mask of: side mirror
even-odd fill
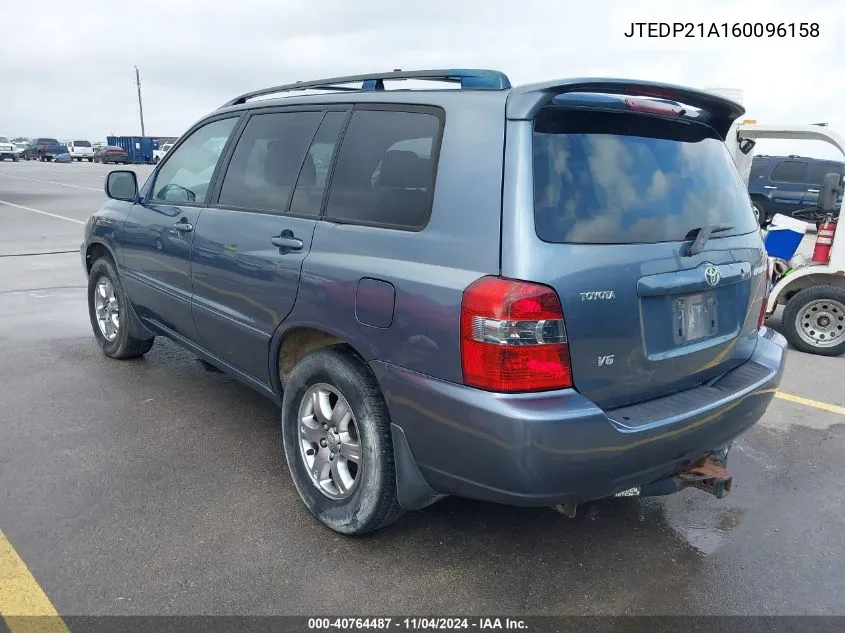
[[[105,186],[105,192],[108,197],[114,199],[128,201],[133,201],[137,198],[138,192],[138,188],[137,177],[134,171],[126,170],[113,170],[107,176]]]
[[[749,139],[743,139],[739,141],[739,149],[742,154],[748,155],[751,151],[756,145],[756,141]]]
[[[842,176],[837,173],[833,172],[825,175],[819,192],[818,202],[818,206],[822,211],[826,213],[834,210],[840,197],[843,195],[843,187]]]

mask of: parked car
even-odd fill
[[[169,151],[140,190],[134,170],[113,170],[105,179],[108,199],[86,224],[81,252],[93,335],[107,357],[127,359],[148,353],[156,336],[165,336],[280,404],[284,453],[303,504],[324,524],[345,535],[372,531],[449,494],[520,506],[557,506],[571,516],[580,502],[616,496],[668,494],[692,485],[720,497],[731,489],[725,462],[732,442],[763,415],[782,377],[786,341],[764,325],[769,263],[746,191],[723,142],[731,125],[745,110],[734,102],[694,89],[639,81],[575,80],[516,87],[499,71],[400,72],[299,83],[240,95],[195,124]],[[386,82],[400,78],[460,82],[461,90],[380,90]],[[358,82],[363,89],[324,91]],[[319,96],[296,94],[322,86]],[[275,92],[282,97],[252,101]]]
[[[25,158],[29,160],[51,161],[58,155],[67,153],[67,147],[55,139],[47,137],[40,137],[31,141],[24,154]]]
[[[6,137],[0,135],[0,161],[6,160],[7,158],[17,163],[19,156],[17,149],[13,143]]]
[[[24,158],[26,150],[28,144],[25,142],[14,142],[16,153],[19,159]]]
[[[94,162],[99,162],[104,164],[109,163],[122,164],[126,164],[130,163],[128,153],[122,147],[106,145],[101,147],[95,148],[93,156]]]
[[[174,145],[171,143],[166,143],[161,145],[158,149],[153,151],[153,160],[156,165],[172,147]]]
[[[838,173],[845,176],[845,163],[835,161],[803,157],[797,155],[783,156],[758,155],[753,158],[748,184],[748,189],[756,215],[762,227],[766,227],[776,213],[791,216],[796,211],[817,205],[821,183],[827,173]]]
[[[58,155],[54,158],[54,162],[59,163],[70,163],[74,161],[70,153],[64,153]]]
[[[85,159],[93,163],[94,151],[92,145],[88,140],[74,140],[67,143],[68,152],[72,158],[72,159],[80,162]]]

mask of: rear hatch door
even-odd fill
[[[748,195],[724,143],[710,127],[669,112],[632,111],[627,100],[609,98],[585,105],[581,96],[573,106],[560,101],[540,111],[533,124],[534,241],[526,272],[531,280],[554,286],[561,300],[569,344],[575,388],[604,409],[623,406],[688,389],[716,377],[746,361],[754,351],[765,282],[766,261],[759,228],[755,222]]]

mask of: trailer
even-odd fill
[[[134,136],[109,136],[107,139],[107,145],[119,147],[125,150],[128,154],[130,163],[143,164],[154,164],[154,153],[158,148],[158,140],[156,137]]]

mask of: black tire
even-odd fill
[[[18,162],[18,160],[19,160],[17,156],[13,156],[12,161],[14,162]]]
[[[128,319],[132,318],[129,311],[127,299],[114,265],[109,257],[101,257],[95,261],[89,274],[88,287],[88,308],[91,325],[96,339],[105,354],[109,357],[122,360],[140,357],[150,350],[154,342],[154,338],[146,339],[135,339],[130,332],[131,328]],[[120,322],[115,340],[110,341],[103,335],[98,324],[94,306],[94,294],[99,280],[105,276],[111,283],[118,305],[120,318]]]
[[[87,158],[88,162],[93,162],[93,158],[88,158],[88,160]]]
[[[825,356],[838,356],[845,353],[845,308],[832,306],[828,307],[830,317],[836,330],[833,336],[840,340],[837,344],[826,347],[811,344],[799,334],[799,318],[803,314],[810,315],[809,306],[814,303],[828,301],[835,302],[845,307],[845,289],[830,285],[808,287],[799,292],[789,299],[783,313],[782,320],[785,336],[794,348],[806,353]],[[811,317],[806,322],[810,328],[812,323]]]
[[[316,350],[307,355],[298,362],[287,379],[283,398],[281,422],[286,457],[293,481],[302,500],[316,518],[334,531],[349,536],[368,533],[393,523],[403,513],[396,496],[396,481],[389,416],[383,397],[375,380],[364,364],[347,347],[335,346]],[[360,466],[355,475],[355,484],[348,496],[341,499],[334,499],[323,493],[312,480],[300,448],[299,435],[300,406],[309,389],[320,383],[329,385],[346,399],[353,414],[361,455]]]
[[[767,213],[765,207],[763,203],[757,200],[752,200],[752,206],[756,215],[758,223],[761,228],[765,228],[768,224]]]

